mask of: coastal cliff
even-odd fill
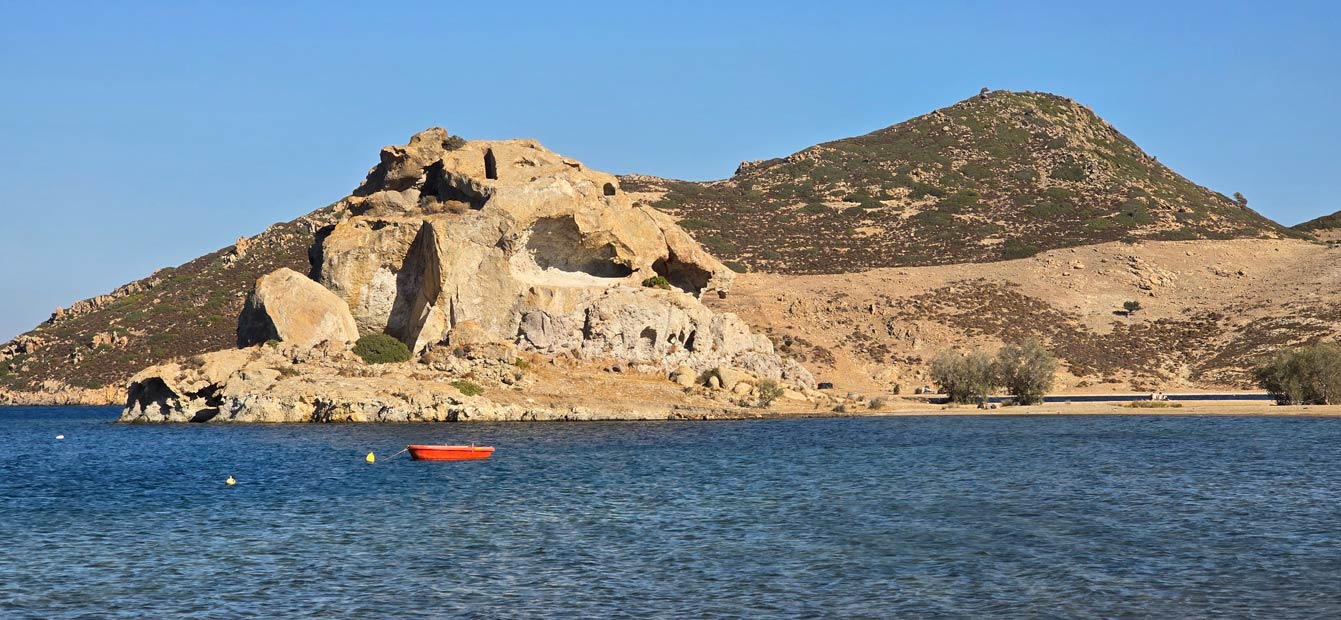
[[[701,248],[671,217],[631,201],[616,178],[551,152],[530,140],[465,142],[436,127],[415,135],[407,145],[384,148],[378,165],[351,195],[333,205],[333,223],[315,231],[308,276],[283,267],[258,279],[238,319],[237,350],[218,351],[150,367],[130,380],[124,421],[401,421],[426,420],[674,417],[692,392],[703,391],[695,408],[742,407],[783,396],[799,402],[823,401],[809,372],[795,361],[778,355],[767,337],[753,333],[735,314],[712,312],[700,299],[727,296],[735,274]],[[525,389],[524,358],[585,371],[553,376],[556,381],[580,384],[587,369],[618,369],[616,383],[654,382],[670,392],[619,405],[621,399],[564,398],[555,392],[548,403],[536,404],[497,395]],[[348,351],[354,340],[383,333],[404,344],[412,359],[396,364],[369,365]],[[612,387],[610,397],[637,387]]]

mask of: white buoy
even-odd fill
[[[58,434],[55,438],[57,440],[64,440],[65,438],[66,437],[62,434]]]
[[[225,484],[228,486],[234,486],[236,483],[236,481],[230,474],[226,480],[225,479]]]

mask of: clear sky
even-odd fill
[[[874,130],[971,96],[981,88],[1053,91],[1086,103],[1160,160],[1197,182],[1224,193],[1244,192],[1253,208],[1288,225],[1337,210],[1341,141],[1341,11],[1333,3],[1127,2],[795,2],[512,2],[0,2],[0,342],[36,325],[54,309],[224,246],[347,195],[377,159],[378,149],[435,124],[470,139],[528,137],[599,169],[691,179],[727,178],[741,160],[782,156],[815,143]]]

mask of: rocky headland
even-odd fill
[[[237,320],[237,349],[211,352],[150,367],[130,379],[123,422],[235,421],[250,422],[607,419],[740,416],[776,398],[807,409],[827,400],[805,367],[775,352],[772,343],[733,314],[714,312],[701,303],[704,296],[726,297],[735,274],[701,248],[670,216],[631,201],[616,178],[551,152],[530,140],[465,142],[436,127],[415,135],[407,145],[387,147],[363,184],[334,206],[334,222],[315,231],[309,275],[283,267],[258,279]],[[349,351],[356,339],[372,334],[388,334],[403,343],[413,356],[403,363],[369,364]]]

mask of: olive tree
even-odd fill
[[[952,402],[965,404],[974,403],[986,398],[998,384],[995,363],[991,356],[979,350],[969,352],[943,351],[933,359],[930,370],[932,379],[949,398]]]
[[[1341,344],[1331,342],[1297,347],[1280,352],[1254,371],[1260,386],[1272,394],[1280,404],[1315,404],[1324,405],[1341,403]]]
[[[1020,345],[1007,345],[998,352],[995,363],[1000,384],[1004,386],[1019,404],[1034,404],[1040,402],[1053,385],[1058,365],[1057,359],[1038,342],[1034,340],[1030,340]]]

